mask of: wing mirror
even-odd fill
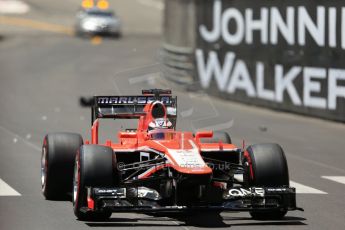
[[[199,139],[202,138],[212,138],[213,136],[213,131],[199,131],[201,132],[197,132],[195,135],[195,138],[198,143],[199,141]]]
[[[125,138],[137,138],[137,133],[129,132],[121,132],[120,134],[119,132],[119,137],[120,139]]]

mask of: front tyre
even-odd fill
[[[245,180],[249,186],[260,187],[260,186],[267,187],[289,187],[289,176],[288,167],[285,155],[283,149],[277,144],[257,144],[247,147],[247,155],[245,159],[245,165],[247,165],[245,176]],[[253,211],[249,214],[255,219],[263,220],[276,219],[282,219],[286,214],[288,210],[279,210],[275,211]]]
[[[72,190],[73,171],[74,165],[74,161],[76,153],[79,148],[83,143],[82,137],[78,134],[70,133],[52,133],[45,136],[43,143],[41,159],[41,182],[42,192],[45,198],[49,200],[58,200],[65,199]]]
[[[103,211],[90,211],[85,213],[81,211],[81,207],[88,207],[87,194],[87,187],[114,187],[118,182],[118,178],[115,172],[116,170],[114,166],[116,161],[115,156],[112,149],[107,147],[95,145],[85,145],[80,147],[75,160],[73,187],[73,207],[76,217],[80,220],[88,221],[101,220],[106,220],[111,216],[111,212]]]

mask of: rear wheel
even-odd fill
[[[245,160],[245,165],[247,165],[247,169],[245,175],[245,180],[249,186],[279,187],[289,186],[289,176],[287,163],[284,152],[281,147],[277,144],[257,144],[248,147],[247,150],[248,156]],[[279,210],[277,211],[267,211],[263,212],[253,211],[249,214],[255,219],[279,219],[283,218],[286,214],[288,210]],[[251,169],[249,164],[247,162],[251,162]]]
[[[81,211],[81,207],[88,207],[87,194],[87,187],[115,187],[118,183],[118,176],[115,165],[116,163],[116,159],[112,149],[107,147],[95,145],[83,145],[80,149],[76,157],[74,170],[73,191],[73,207],[76,217],[80,220],[84,220],[88,221],[95,220],[106,220],[111,216],[111,212],[105,211],[90,211],[86,213]]]
[[[211,138],[201,138],[200,141],[202,143],[217,143],[221,142],[225,144],[231,144],[232,142],[230,136],[227,132],[218,131],[214,131],[216,132],[213,132],[213,137]]]
[[[83,143],[82,137],[78,134],[70,133],[53,133],[45,136],[43,143],[41,159],[41,180],[42,192],[46,199],[51,200],[58,200],[67,198],[68,193],[72,192],[72,185],[73,175],[74,161],[76,153],[79,148]]]

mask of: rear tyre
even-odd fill
[[[79,220],[90,221],[106,220],[111,216],[111,212],[105,211],[90,211],[85,213],[81,211],[81,207],[88,207],[87,196],[87,187],[115,187],[118,183],[118,175],[116,167],[116,157],[111,148],[97,145],[85,145],[80,147],[75,160],[73,187],[73,207],[75,215]]]
[[[248,165],[244,178],[248,185],[249,186],[277,187],[289,187],[289,176],[287,163],[285,155],[283,149],[277,144],[257,144],[248,147],[247,150],[249,157],[244,161],[251,163],[253,177],[251,176],[250,167]],[[249,213],[254,219],[265,220],[269,220],[282,219],[286,214],[288,210],[280,210],[276,211],[267,211],[263,212],[253,211]]]
[[[202,143],[217,143],[221,142],[225,144],[231,144],[232,142],[230,136],[227,132],[217,131],[215,132],[213,132],[213,137],[211,138],[201,138],[200,141]]]
[[[43,143],[41,159],[41,180],[42,192],[46,199],[51,200],[57,200],[66,199],[68,193],[72,192],[73,171],[74,165],[74,161],[76,153],[79,148],[83,143],[82,137],[78,134],[70,133],[52,133],[45,136]]]

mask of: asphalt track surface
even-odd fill
[[[180,87],[166,81],[160,76],[159,53],[161,38],[161,5],[154,0],[111,1],[112,7],[116,9],[124,23],[124,36],[119,40],[97,38],[89,39],[80,39],[72,36],[73,15],[79,4],[76,0],[55,1],[32,0],[27,1],[31,8],[28,14],[20,15],[0,15],[0,102],[0,230],[79,229],[195,229],[199,228],[266,229],[345,229],[345,184],[341,183],[345,175],[345,161],[344,144],[345,128],[344,124],[337,123],[269,110],[228,102],[196,93],[188,93]],[[46,132],[67,131],[81,133],[85,139],[89,139],[90,121],[89,110],[78,106],[79,97],[97,94],[137,94],[140,89],[154,87],[173,88],[179,99],[179,113],[178,128],[186,130],[207,129],[224,129],[230,133],[234,142],[240,145],[244,137],[247,145],[262,142],[279,142],[285,150],[288,161],[291,181],[299,186],[297,198],[298,206],[303,207],[305,212],[295,211],[289,213],[283,221],[253,221],[247,213],[224,213],[220,216],[203,215],[192,217],[155,217],[132,213],[114,214],[108,222],[82,222],[77,220],[73,214],[71,201],[45,201],[41,193],[40,184],[40,156],[41,142]],[[104,128],[101,127],[102,137],[116,140],[116,130],[121,128],[121,122],[117,122]],[[331,180],[324,176],[340,176]],[[134,124],[123,123],[123,128]]]

